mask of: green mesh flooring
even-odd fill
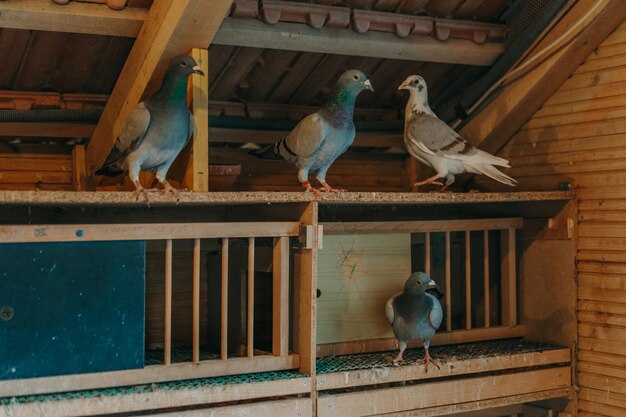
[[[561,346],[527,341],[520,339],[507,339],[505,340],[480,342],[442,346],[432,346],[429,350],[432,357],[443,363],[452,360],[463,360],[523,353],[538,352],[563,348]],[[321,374],[366,369],[389,367],[398,350],[393,351],[334,356],[317,359],[317,373]],[[404,362],[400,366],[414,365],[423,359],[424,351],[422,347],[415,349],[407,349],[404,354]]]
[[[51,401],[63,401],[77,399],[118,396],[125,395],[169,391],[187,390],[234,384],[239,384],[270,381],[298,378],[307,376],[293,371],[276,371],[274,372],[269,372],[228,376],[160,383],[155,383],[147,385],[90,390],[53,394],[0,398],[0,406],[14,404],[38,402]]]
[[[192,349],[188,348],[176,348],[172,350],[171,359],[171,363],[177,363],[190,362],[193,360]],[[152,349],[146,351],[144,360],[145,366],[154,365],[162,365],[163,363],[164,353],[162,349]],[[200,360],[207,360],[220,359],[220,354],[213,352],[209,352],[200,350]]]

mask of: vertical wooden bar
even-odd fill
[[[430,276],[431,272],[431,249],[430,236],[430,232],[425,232],[424,254],[425,264],[425,273]]]
[[[73,147],[72,155],[73,163],[73,183],[75,191],[82,191],[87,190],[86,164],[85,153],[85,145],[78,144]]]
[[[405,162],[406,176],[408,184],[408,191],[414,191],[414,185],[418,180],[419,165],[416,159],[410,156],[408,156]]]
[[[466,329],[472,329],[472,317],[471,294],[471,245],[470,241],[471,239],[471,235],[470,231],[465,231],[465,267],[466,271],[465,278],[465,284],[466,292],[465,296],[466,312]]]
[[[517,325],[517,306],[516,283],[516,265],[515,228],[508,228],[510,229],[501,231],[501,251],[502,261],[501,266],[502,312],[502,325],[511,327]]]
[[[445,288],[446,310],[446,330],[450,332],[452,328],[451,311],[451,264],[450,266],[451,259],[450,236],[450,231],[446,231],[445,234]]]
[[[283,236],[274,239],[273,264],[273,354],[277,356],[285,356],[288,354],[289,340],[289,236]]]
[[[222,269],[221,267],[222,274],[221,278],[222,282],[221,291],[221,349],[220,354],[221,360],[227,360],[228,340],[228,277],[229,269],[228,265],[229,261],[229,238],[222,238]]]
[[[190,55],[194,58],[205,74],[205,76],[193,74],[189,85],[192,100],[191,107],[195,125],[187,168],[185,174],[185,184],[191,191],[206,192],[209,190],[208,160],[209,150],[209,130],[208,121],[209,87],[208,83],[209,73],[209,58],[207,49],[203,49],[193,48]]]
[[[166,239],[165,262],[165,281],[164,308],[165,312],[164,321],[164,365],[171,365],[171,336],[172,302],[172,239]]]
[[[255,238],[250,236],[248,244],[248,271],[247,294],[247,356],[252,358],[254,354],[254,270],[255,260],[254,262],[255,254]]]
[[[489,329],[490,325],[490,280],[489,257],[489,231],[485,229],[484,234],[484,299],[484,327]]]
[[[200,239],[194,239],[193,266],[193,292],[192,307],[193,311],[192,322],[193,329],[192,350],[192,359],[194,364],[198,364],[200,360],[200,338],[199,334],[200,330],[200,275],[201,253],[201,243]]]

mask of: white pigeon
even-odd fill
[[[411,75],[399,86],[397,90],[408,90],[410,94],[406,107],[405,114],[404,143],[409,153],[418,160],[436,171],[435,175],[423,181],[415,183],[414,187],[427,184],[438,184],[443,191],[454,182],[455,175],[467,172],[477,174],[483,174],[506,185],[515,186],[518,182],[498,170],[495,166],[510,168],[510,164],[506,159],[494,156],[475,147],[468,142],[444,122],[439,119],[431,109],[428,103],[427,88],[425,80],[417,75]],[[445,183],[436,181],[441,178]]]

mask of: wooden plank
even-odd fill
[[[393,388],[388,388],[343,394],[319,396],[318,414],[320,417],[345,416],[355,417],[362,416],[369,416],[374,412],[378,414],[406,411],[473,401],[478,401],[569,387],[571,383],[570,379],[571,369],[567,367],[556,368],[492,376],[487,376]]]
[[[343,222],[323,223],[325,234],[329,235],[377,233],[409,233],[432,232],[444,232],[467,230],[467,231],[490,230],[499,230],[503,228],[523,228],[523,218],[496,218],[494,219],[447,220],[411,221],[396,222],[392,221],[370,222]]]
[[[472,315],[471,292],[471,235],[470,231],[466,231],[465,234],[465,299],[466,309],[465,313],[466,319],[466,329],[472,329]],[[485,311],[485,314],[488,314],[488,311]]]
[[[79,144],[73,147],[72,155],[73,165],[73,179],[74,189],[77,191],[83,191],[87,189],[86,169],[85,162],[85,145]]]
[[[489,258],[489,232],[485,230],[483,233],[484,249],[483,267],[484,273],[483,277],[484,299],[484,327],[489,329],[490,325],[490,271],[489,267],[490,263]]]
[[[289,346],[289,237],[282,237],[278,238],[274,238],[273,261],[273,297],[272,330],[273,336],[272,349],[274,356],[284,356],[288,354]]]
[[[194,239],[193,264],[193,299],[192,303],[193,307],[192,320],[193,333],[192,338],[192,360],[194,364],[198,364],[200,361],[200,292],[201,260],[201,239]]]
[[[461,133],[475,144],[480,144],[482,149],[494,153],[498,151],[536,111],[580,65],[589,55],[622,21],[626,15],[626,3],[618,0],[606,1],[605,6],[595,18],[589,17],[580,34],[568,45],[531,71],[521,79],[509,85],[462,129]],[[593,6],[588,2],[580,3],[575,4],[552,30],[551,35],[555,36],[564,33]],[[546,39],[536,46],[535,51],[543,49],[552,40]]]
[[[452,329],[451,294],[451,252],[450,231],[446,231],[445,234],[445,309],[446,327],[446,331],[450,332]]]
[[[40,172],[34,171],[4,171],[0,173],[0,183],[27,183],[60,184],[64,184],[73,185],[73,174],[70,172],[62,172],[44,171]]]
[[[406,38],[399,38],[393,34],[370,31],[360,34],[348,29],[325,28],[315,29],[303,24],[280,22],[270,26],[260,21],[248,19],[226,18],[214,40],[214,44],[260,48],[267,48],[307,52],[408,60],[426,62],[434,62],[477,65],[491,65],[504,51],[504,44],[489,42],[479,45],[467,40],[452,39],[442,42],[428,36],[413,35]]]
[[[501,265],[501,281],[502,303],[502,324],[514,327],[517,323],[517,289],[516,246],[515,229],[510,228],[501,232],[501,254],[502,258]]]
[[[222,256],[221,261],[221,332],[220,355],[221,360],[227,360],[228,354],[228,283],[229,275],[228,277],[229,267],[229,238],[222,238],[221,252]]]
[[[287,379],[249,383],[199,386],[180,390],[163,390],[157,389],[147,392],[120,395],[100,396],[96,402],[93,397],[77,398],[60,401],[33,402],[18,405],[0,406],[0,416],[25,417],[42,417],[60,415],[69,417],[106,415],[176,407],[211,404],[287,395],[309,393],[311,380],[307,377]],[[238,364],[239,369],[237,373],[242,373],[244,368],[249,370],[250,362],[248,358],[234,358],[226,362],[230,365]],[[174,364],[169,367],[158,366],[150,371],[157,376],[163,372],[180,372],[180,364]],[[287,358],[265,357],[266,362],[286,361]],[[102,377],[102,374],[72,375],[75,377],[96,375]],[[134,370],[120,372],[131,372],[134,376],[142,372]],[[112,380],[107,380],[105,386],[110,386]],[[198,369],[196,365],[189,364],[190,368]],[[219,363],[209,363],[219,367]],[[257,358],[258,363],[265,362]],[[25,391],[31,395],[33,391]],[[157,380],[153,378],[147,381]]]
[[[209,58],[207,49],[203,49],[193,48],[190,55],[193,57],[204,72],[205,76],[194,74],[191,77],[191,81],[190,85],[192,101],[192,114],[194,119],[195,125],[187,168],[185,175],[185,184],[189,190],[200,192],[205,192],[209,191],[209,174],[208,170],[209,160],[209,129],[208,122],[209,88],[208,84],[209,74]]]
[[[264,237],[298,236],[300,223],[296,222],[260,222],[254,223],[231,223],[167,223],[115,224],[54,225],[19,225],[15,226],[5,225],[0,226],[0,242],[39,242],[72,241],[102,241],[139,239],[144,240],[160,240],[166,237],[173,239],[215,238],[224,237],[228,238],[253,236]]]
[[[597,403],[603,403],[610,406],[623,408],[626,414],[626,395],[610,391],[611,390],[599,390],[591,388],[582,387],[579,392],[579,399],[585,401],[589,401]]]
[[[254,292],[255,284],[254,280],[255,276],[255,238],[251,236],[248,240],[248,264],[247,287],[247,321],[246,319],[247,327],[247,356],[251,358],[254,356],[254,305],[255,301]]]
[[[46,0],[4,0],[2,6],[0,16],[0,27],[18,29],[51,31],[134,37],[139,33],[147,13],[146,9],[128,7],[123,10],[113,10],[107,7],[97,6],[76,2],[72,2],[61,7]]]
[[[417,378],[421,380],[454,376],[506,370],[565,363],[571,361],[570,349],[565,348],[541,352],[519,353],[507,355],[448,361],[443,363],[440,369],[436,368],[429,369],[428,373],[424,372],[423,364],[385,368],[381,373],[381,369],[366,369],[324,374],[318,374],[317,378],[318,384],[318,390],[327,390],[340,389],[413,380]]]
[[[571,397],[571,388],[562,388],[560,389],[550,390],[527,394],[517,395],[473,402],[461,403],[452,405],[428,408],[426,409],[395,413],[385,415],[385,417],[425,417],[444,416],[467,417],[500,417],[504,415],[510,415],[510,417],[521,417],[516,412],[523,410],[522,404],[530,402],[546,400],[558,398]],[[571,417],[566,415],[559,415],[559,417]]]
[[[38,137],[61,138],[87,138],[91,136],[95,128],[95,124],[84,124],[68,122],[43,122],[39,123],[27,122],[0,122],[0,135],[5,136]],[[0,19],[5,14],[1,13]]]
[[[424,234],[425,238],[424,243],[424,265],[425,273],[430,276],[431,272],[431,247],[430,232],[425,232]]]
[[[491,340],[503,339],[524,336],[526,332],[525,326],[518,325],[514,327],[502,326],[493,326],[487,329],[475,329],[468,330],[464,329],[437,333],[431,341],[431,346]],[[317,345],[317,356],[321,357],[369,352],[389,351],[397,348],[397,340],[394,338],[375,339],[354,341],[339,343],[323,344]],[[412,341],[407,345],[411,348],[422,346],[421,341]]]
[[[156,90],[155,80],[163,74],[167,65],[174,56],[187,52],[192,48],[200,46],[208,47],[232,3],[228,0],[213,0],[209,1],[197,0],[163,0],[153,4],[150,8],[136,40],[90,140],[86,155],[88,175],[92,175],[102,164],[114,144],[122,126],[132,108],[138,104],[146,89],[148,94]],[[147,84],[152,80],[152,85]]]
[[[180,410],[175,412],[167,413],[150,414],[144,416],[163,417],[230,417],[234,416],[245,417],[268,416],[277,417],[291,417],[295,416],[304,417],[312,417],[312,407],[310,399],[302,398],[296,399],[288,399],[278,400],[274,399],[256,403],[233,405],[187,411]]]
[[[171,353],[172,339],[171,335],[172,331],[172,252],[173,244],[171,239],[166,239],[165,262],[165,276],[164,297],[165,301],[164,316],[164,365],[171,365]]]

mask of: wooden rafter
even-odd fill
[[[208,47],[219,27],[231,4],[231,0],[156,0],[150,9],[140,32],[90,141],[86,154],[87,171],[90,176],[103,162],[114,143],[123,123],[131,109],[139,102],[144,92],[148,93],[155,90],[167,64],[175,55],[188,52],[195,47]]]
[[[278,49],[311,52],[407,60],[475,65],[491,65],[504,51],[504,45],[500,43],[487,43],[479,45],[468,40],[450,39],[444,43],[429,36],[412,35],[406,38],[398,38],[395,34],[370,31],[360,34],[348,29],[325,28],[315,29],[303,24],[291,23],[280,23],[269,25],[257,20],[230,18],[226,18],[220,30],[215,38],[214,43],[223,45]]]
[[[461,130],[461,134],[473,143],[494,154],[505,145],[510,139],[585,60],[597,46],[601,44],[626,17],[626,3],[622,0],[604,0],[604,7],[595,18],[591,16],[579,36],[562,49],[518,80],[509,85],[491,102],[487,105]],[[526,58],[530,59],[536,51],[542,50],[574,25],[579,19],[583,18],[596,2],[577,2],[572,8]]]

